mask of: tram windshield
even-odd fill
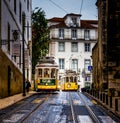
[[[45,78],[49,78],[50,76],[50,70],[47,68],[45,68],[44,71],[44,76]]]
[[[38,76],[42,78],[57,78],[57,73],[58,75],[57,71],[58,73],[57,69],[53,68],[48,69],[50,68],[41,68],[43,69],[38,69]]]
[[[71,76],[69,77],[65,77],[64,80],[66,82],[77,82],[77,77],[75,76]]]

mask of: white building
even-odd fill
[[[55,57],[55,59],[59,66],[59,79],[64,74],[65,70],[73,70],[79,73],[80,75],[80,81],[79,83],[81,88],[84,87],[90,87],[92,82],[92,74],[91,70],[92,66],[92,59],[91,57],[92,53],[92,49],[97,41],[97,36],[98,38],[97,31],[97,20],[80,20],[81,15],[72,13],[64,16],[63,18],[59,18],[55,17],[48,20],[48,25],[50,29],[50,37],[51,43],[50,41],[49,55]]]
[[[31,47],[31,17],[32,5],[32,1],[30,0],[0,0],[0,51],[1,55],[0,60],[5,58],[6,62],[5,60],[3,64],[2,60],[0,63],[1,64],[0,68],[3,74],[4,75],[0,75],[0,85],[2,85],[4,89],[2,90],[8,90],[8,95],[12,95],[14,93],[18,93],[17,90],[16,92],[17,88],[16,86],[16,91],[14,88],[13,90],[14,83],[20,86],[20,82],[22,82],[21,77],[22,79],[23,67],[23,50],[24,52],[25,64],[24,68],[25,72],[25,79],[27,79],[31,80],[31,68],[32,70],[31,63],[31,58],[32,54]],[[7,84],[8,82],[8,86],[7,88],[5,87]],[[23,45],[23,41],[24,43],[24,48]],[[6,69],[6,71],[2,70],[5,69]],[[18,91],[20,91],[19,88]],[[4,65],[4,69],[3,67]]]

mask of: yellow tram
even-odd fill
[[[39,91],[44,91],[42,90],[47,91],[54,91],[58,90],[58,66],[55,62],[53,57],[45,57],[45,58],[40,60],[39,64],[36,65],[35,72],[35,82],[36,90]]]
[[[77,91],[79,86],[78,85],[78,78],[79,78],[78,74],[74,71],[69,70],[67,71],[66,71],[65,75],[62,77],[60,82],[61,90],[66,91],[71,91],[69,90],[73,91]]]

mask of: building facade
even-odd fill
[[[118,0],[97,0],[97,2],[96,4],[98,8],[98,42],[94,48],[93,49],[93,56],[92,54],[93,62],[93,84],[94,94],[98,94],[96,96],[103,104],[105,106],[110,110],[119,115],[120,116],[120,72],[120,40],[120,1]]]
[[[23,72],[26,80],[27,79],[31,80],[31,58],[32,54],[31,45],[31,15],[32,5],[31,0],[1,0],[0,3],[0,98],[12,95],[18,93],[22,92],[23,88]],[[23,65],[24,63],[24,67]]]
[[[59,66],[59,78],[61,78],[64,74],[66,70],[71,70],[76,71],[79,75],[79,82],[80,88],[86,87],[87,88],[91,87],[92,81],[92,72],[91,74],[92,66],[92,59],[91,57],[92,53],[92,49],[95,44],[97,41],[97,20],[80,20],[81,15],[72,13],[66,15],[62,18],[57,18],[57,17],[49,19],[48,21],[48,25],[50,30],[50,36],[49,55],[56,58],[55,59],[56,62]]]
[[[120,2],[116,1],[100,0],[97,1],[98,11],[99,20],[98,23],[98,32],[99,32],[97,48],[98,49],[98,55],[93,56],[93,62],[97,59],[98,59],[98,63],[100,67],[96,67],[96,69],[98,69],[100,73],[99,72],[99,77],[96,78],[99,78],[98,83],[99,81],[99,85],[98,87],[102,89],[102,91],[108,90],[109,91],[114,91],[114,95],[116,92],[116,95],[120,95],[120,82],[119,84],[120,76],[120,55],[119,51],[120,49],[120,45],[119,41],[120,35],[120,21],[119,23],[120,16],[120,12],[119,14],[120,8]],[[94,50],[92,51],[95,52]]]

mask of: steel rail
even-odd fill
[[[34,95],[31,95],[31,96],[24,99],[24,100],[28,99],[29,98],[32,98],[30,101],[25,102],[27,101],[25,101],[24,104],[22,104],[19,106],[15,108],[12,108],[12,110],[10,109],[10,112],[5,113],[3,116],[0,116],[0,122],[3,122],[1,121],[8,117],[12,114],[19,110],[23,107],[27,105],[31,102],[37,97],[39,96],[37,95],[36,94],[33,98],[31,97]],[[23,100],[21,100],[19,101],[12,105],[15,105],[23,101]],[[12,106],[11,104],[10,108],[11,106]],[[4,109],[3,108],[3,110],[4,110]]]
[[[3,120],[5,120],[11,116],[11,115],[16,113],[22,110],[23,110],[23,108],[27,105],[31,103],[38,97],[39,97],[39,95],[35,95],[35,97],[34,97],[29,101],[28,101],[25,103],[24,103],[20,106],[16,108],[15,107],[15,111],[14,108],[11,112],[10,110],[10,114],[8,111],[8,114],[4,116],[0,119],[0,123],[3,122],[5,121]],[[35,113],[35,109],[36,111],[38,107],[39,108],[51,95],[51,94],[48,95],[43,98],[45,99],[42,99],[40,103],[35,106],[32,110],[28,109],[26,110],[29,110],[28,114],[25,114],[22,118],[17,121],[17,123],[23,123],[34,111]],[[11,119],[10,118],[10,120],[11,120]]]
[[[78,91],[77,93],[85,105],[89,113],[92,118],[92,120],[96,123],[102,123],[100,121],[92,110],[89,105],[85,102],[83,98]]]
[[[83,93],[91,99],[95,99],[94,100],[98,102],[96,103],[100,104],[97,106],[104,110],[104,112],[110,116],[110,117],[114,119],[118,122],[120,122],[120,116],[118,116],[108,109],[105,108],[105,107],[99,100],[92,96],[87,93]]]
[[[70,102],[71,110],[72,115],[73,123],[77,123],[76,122],[74,111],[73,106],[72,97],[69,91],[69,98]]]
[[[48,99],[51,95],[52,94],[49,95],[38,104],[34,109],[23,118],[22,119],[21,121],[20,119],[20,123],[24,123],[26,119],[27,120],[28,119],[30,115],[34,113],[44,102],[48,100]]]

